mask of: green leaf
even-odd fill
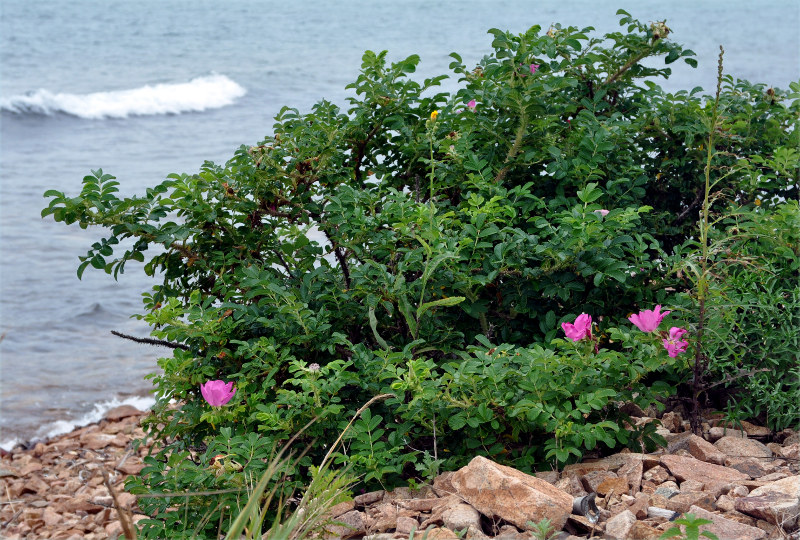
[[[82,279],[82,276],[85,270],[88,266],[90,264],[90,260],[86,260],[79,265],[77,271],[77,276],[79,280]]]
[[[430,277],[439,265],[443,262],[449,259],[454,259],[458,257],[453,253],[443,253],[438,255],[437,255],[427,262],[425,268],[423,272],[422,279],[423,283],[427,283]]]
[[[465,416],[463,412],[460,412],[454,415],[453,415],[448,418],[448,423],[449,427],[453,430],[459,430],[463,428],[466,424],[466,420]]]
[[[412,314],[412,308],[404,292],[399,296],[398,307],[401,313],[402,313],[412,335],[415,339],[418,335],[417,319]]]
[[[424,303],[419,306],[417,312],[417,320],[420,320],[423,314],[429,310],[435,307],[444,306],[451,306],[456,305],[464,301],[465,297],[457,296],[453,297],[444,298]]]
[[[384,349],[389,350],[390,348],[387,342],[379,335],[377,327],[378,322],[376,316],[374,307],[370,307],[368,313],[370,326],[373,332],[374,337],[380,346]]]
[[[577,191],[577,195],[581,201],[587,204],[593,202],[602,196],[603,192],[597,187],[597,183],[588,183],[585,189]]]

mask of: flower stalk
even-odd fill
[[[697,283],[698,323],[693,370],[692,387],[692,407],[690,421],[693,433],[700,435],[701,427],[699,413],[699,397],[703,390],[702,378],[707,368],[707,359],[703,352],[703,343],[706,309],[705,304],[708,294],[709,238],[708,240],[711,183],[710,178],[712,161],[714,154],[714,137],[719,117],[719,106],[723,68],[723,62],[724,48],[720,46],[717,83],[714,103],[712,109],[707,145],[707,154],[704,172],[704,197],[699,228],[701,253],[700,261],[700,269]]]

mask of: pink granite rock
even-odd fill
[[[447,471],[434,478],[433,485],[432,487],[436,495],[440,497],[445,497],[454,493],[454,489],[450,480],[455,472],[451,471]]]
[[[725,465],[730,468],[735,469],[749,476],[754,479],[757,479],[767,475],[770,471],[762,462],[764,461],[756,458],[740,458],[728,457],[725,462]]]
[[[431,529],[426,533],[425,538],[428,540],[459,540],[459,537],[452,531],[446,528],[439,527]]]
[[[630,536],[630,532],[637,520],[636,516],[630,510],[626,510],[607,520],[605,527],[605,534],[606,538],[624,540],[628,539]]]
[[[702,461],[719,465],[723,465],[726,455],[718,449],[712,444],[698,436],[692,435],[691,436],[688,441],[687,448],[692,456]]]
[[[709,440],[716,441],[721,438],[725,436],[729,436],[743,438],[747,437],[746,433],[741,431],[717,426],[709,429],[708,436],[709,434]]]
[[[571,514],[573,497],[567,493],[542,480],[505,466],[493,462],[479,455],[452,476],[452,483],[458,495],[480,512],[488,517],[496,516],[509,522],[522,529],[528,529],[528,522],[538,522],[545,518],[549,519],[556,531],[564,527],[567,517]]]
[[[787,530],[791,530],[797,522],[800,511],[800,474],[779,480],[753,490],[747,496],[735,499],[734,503],[736,510],[780,526]]]
[[[661,484],[667,480],[669,476],[669,471],[663,467],[659,465],[650,469],[643,474],[643,479],[653,482],[655,484]]]
[[[597,487],[595,491],[600,495],[605,497],[612,494],[617,496],[629,493],[629,484],[627,478],[614,476],[616,477],[605,478]]]
[[[721,466],[703,462],[694,458],[680,456],[666,455],[661,457],[661,462],[679,481],[692,480],[702,482],[705,486],[706,491],[712,492],[727,484],[750,479],[749,476],[736,470]]]
[[[766,537],[766,532],[754,527],[729,519],[717,514],[696,506],[691,506],[690,511],[695,517],[710,520],[711,524],[700,526],[700,532],[707,531],[716,535],[719,540],[760,540]]]
[[[111,421],[117,421],[121,419],[133,416],[140,416],[146,414],[133,406],[126,404],[113,408],[106,412],[104,419]]]
[[[669,412],[662,415],[661,422],[664,428],[668,429],[671,432],[676,433],[681,431],[682,425],[683,420],[680,414],[676,412]]]
[[[396,529],[396,533],[400,534],[409,535],[413,531],[418,530],[419,526],[419,522],[412,517],[405,516],[401,516],[397,518]]]
[[[479,512],[470,505],[461,503],[448,508],[442,513],[442,520],[444,525],[449,529],[455,531],[460,531],[472,527],[476,529],[480,529],[480,521],[481,517]]]
[[[554,485],[557,488],[568,493],[573,497],[580,497],[588,494],[583,485],[580,478],[577,474],[571,473],[573,474],[564,474],[561,479],[557,481]]]
[[[640,491],[643,474],[643,460],[631,460],[620,468],[617,472],[618,476],[626,478],[626,479],[631,490],[635,493]]]
[[[780,451],[780,455],[785,458],[790,459],[796,460],[800,459],[800,443],[796,443],[789,445],[783,446]]]
[[[772,457],[772,453],[770,449],[758,441],[734,436],[723,436],[713,444],[718,450],[731,457],[743,458],[750,457],[755,457],[768,458]]]
[[[583,475],[582,480],[583,485],[587,492],[597,492],[600,485],[607,480],[619,478],[615,473],[608,471],[598,470],[596,471],[590,471]]]

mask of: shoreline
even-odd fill
[[[108,400],[92,403],[92,409],[85,412],[74,418],[53,420],[39,426],[31,436],[21,435],[14,435],[0,440],[0,455],[11,451],[19,446],[26,450],[32,448],[39,442],[46,442],[50,440],[103,420],[108,412],[116,408],[128,405],[146,413],[156,401],[149,395],[134,395],[121,398],[116,396]]]
[[[11,450],[0,452],[0,481],[2,488],[0,511],[0,533],[3,538],[83,538],[90,539],[115,538],[123,532],[112,494],[106,486],[106,478],[121,508],[136,522],[147,517],[139,512],[136,497],[124,491],[124,482],[129,476],[138,474],[144,466],[142,460],[149,448],[143,445],[134,452],[131,442],[144,436],[139,420],[147,413],[127,403],[105,411],[101,419],[44,440],[16,444]]]

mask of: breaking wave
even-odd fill
[[[53,93],[43,88],[23,95],[18,95],[0,100],[0,109],[19,114],[40,114],[44,115],[65,114],[87,119],[122,118],[133,116],[175,114],[190,112],[198,112],[223,107],[231,104],[247,93],[244,88],[224,75],[215,74],[196,78],[184,83],[146,85],[135,89],[83,94]]]
[[[30,441],[46,440],[92,423],[98,422],[104,418],[106,412],[121,405],[131,405],[143,411],[149,410],[155,404],[155,399],[148,396],[133,396],[121,399],[115,397],[110,400],[93,404],[93,409],[77,418],[59,420],[41,426]],[[22,439],[15,437],[0,442],[0,448],[9,451],[17,445],[23,443]]]

